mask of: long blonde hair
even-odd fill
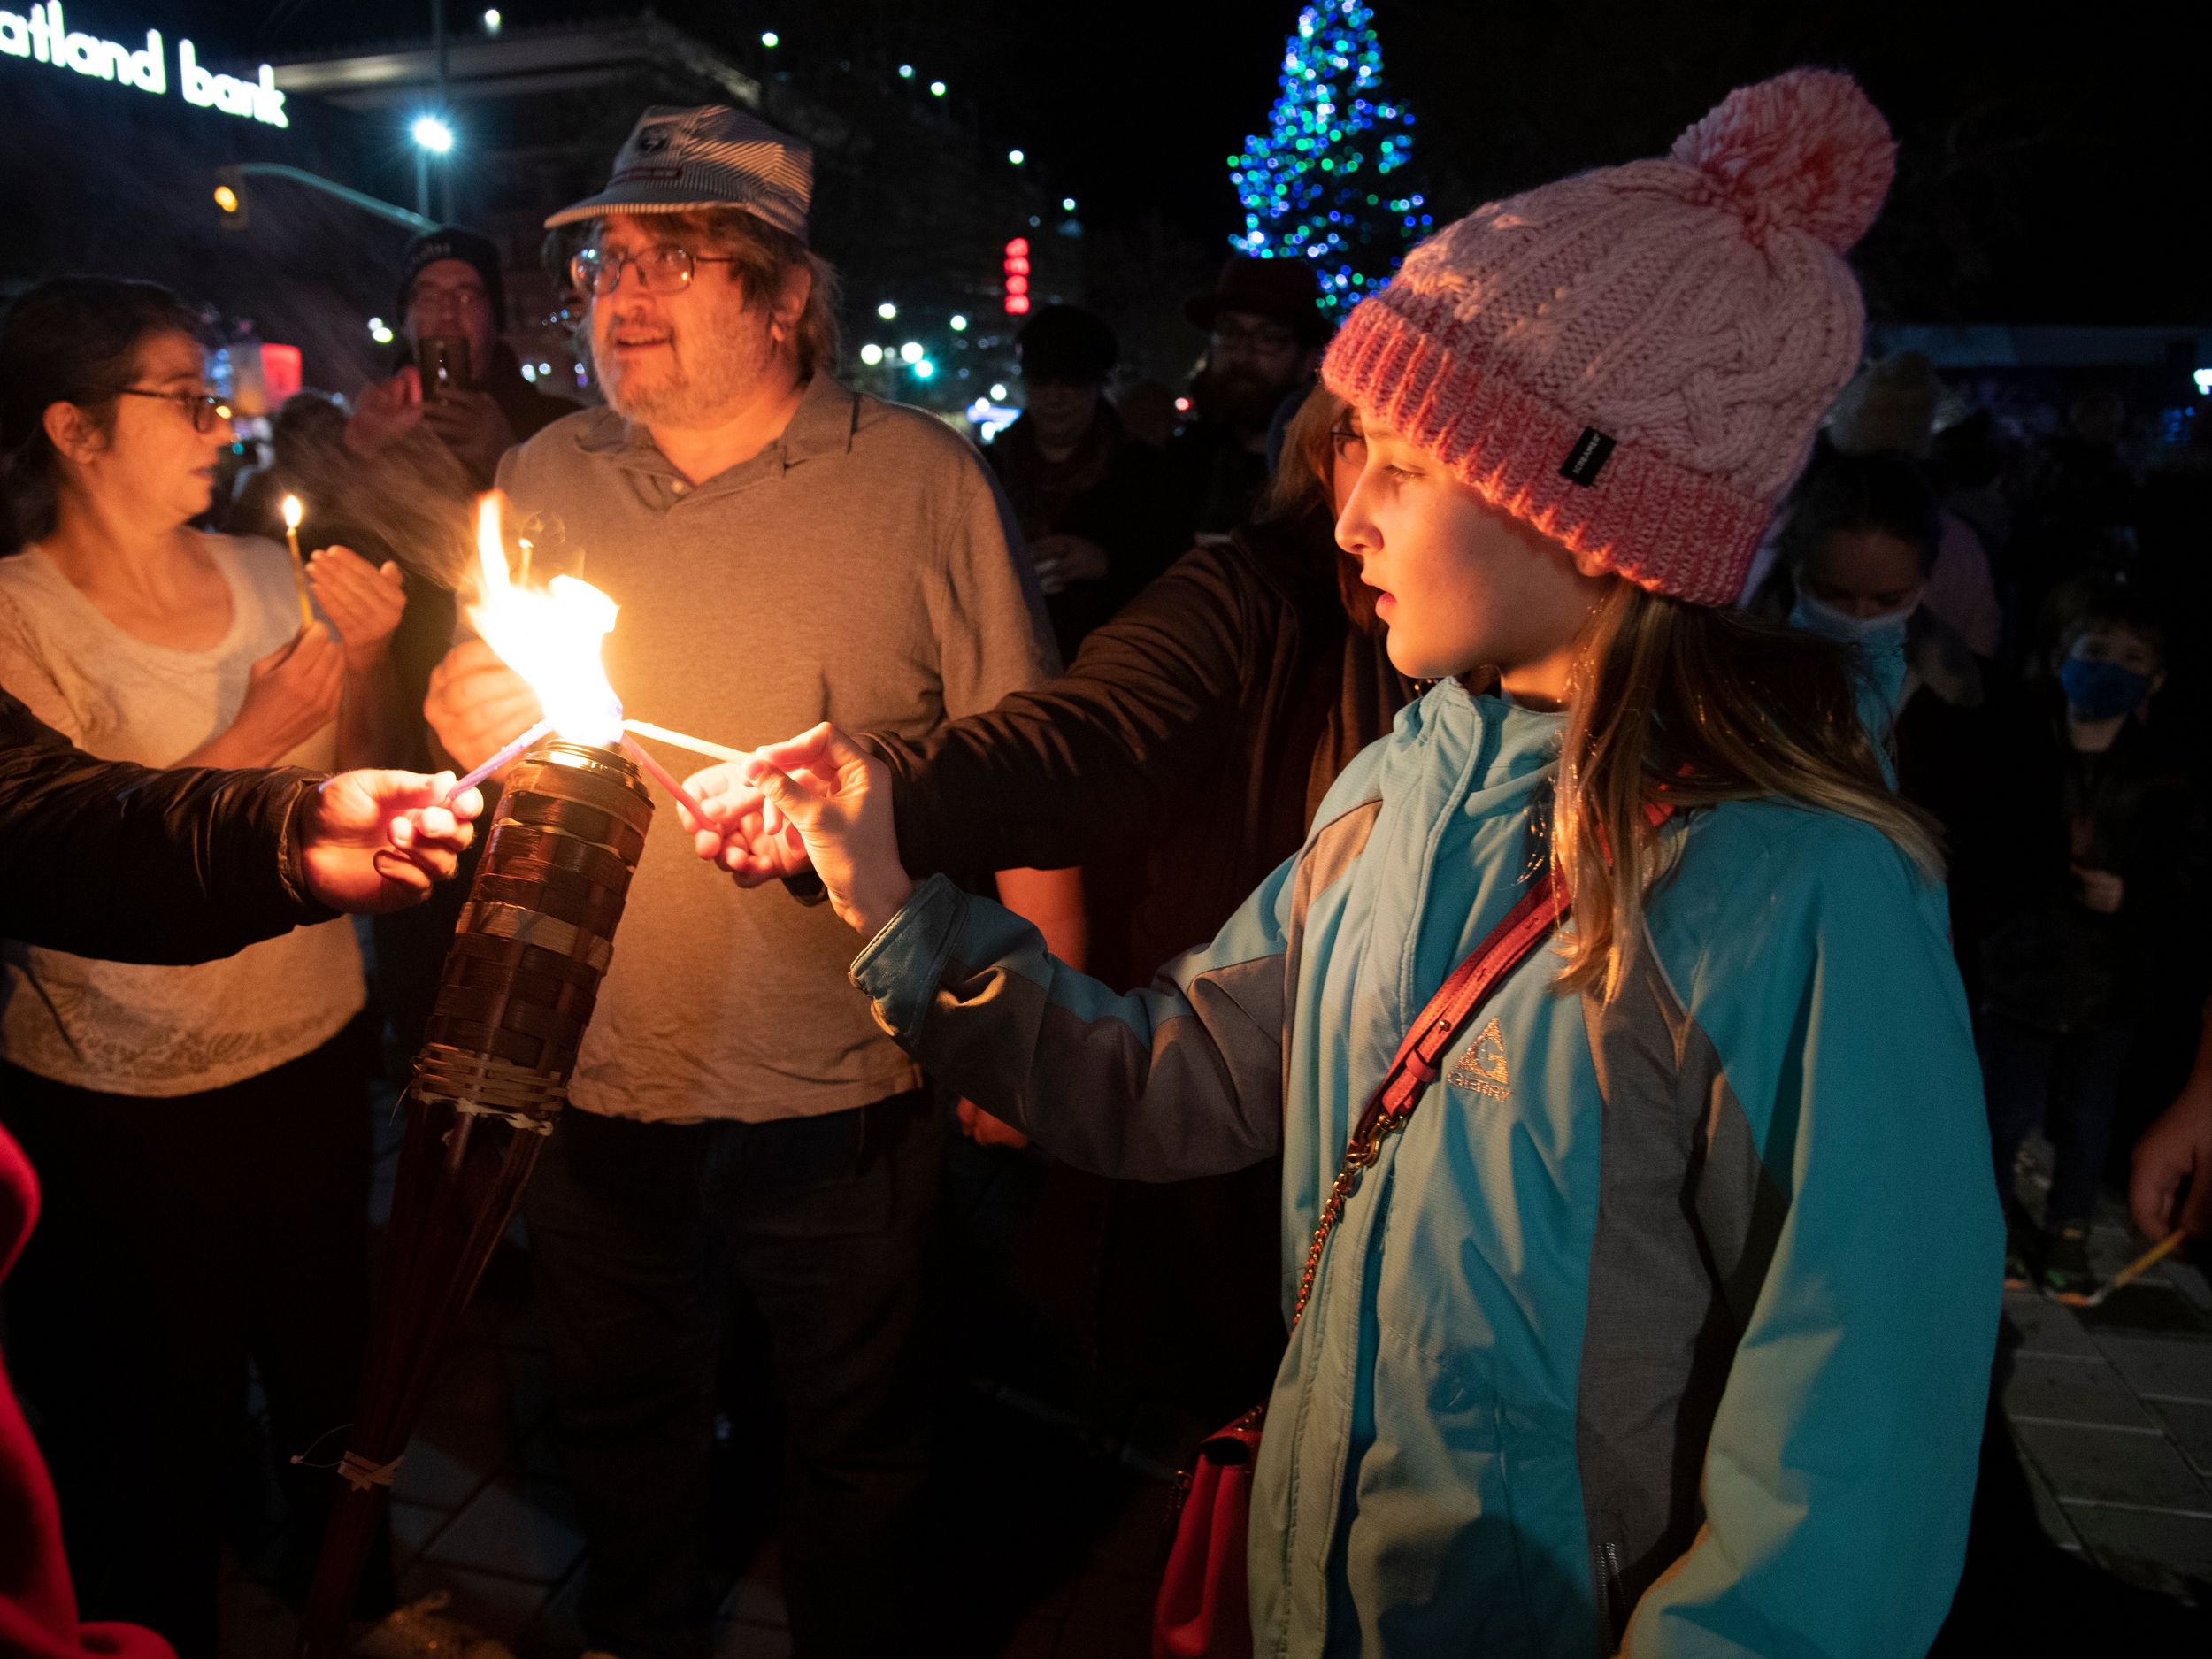
[[[1942,872],[1939,838],[1932,820],[1888,788],[1876,749],[1859,716],[1857,673],[1842,646],[1740,611],[1696,606],[1622,582],[1601,601],[1588,626],[1576,668],[1553,821],[1553,849],[1572,895],[1573,926],[1565,938],[1561,988],[1616,994],[1653,884],[1663,874],[1660,840],[1648,811],[1660,800],[1684,808],[1753,798],[1781,799],[1858,819],[1883,832],[1932,879]]]

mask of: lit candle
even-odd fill
[[[444,800],[448,805],[464,791],[482,782],[493,773],[518,757],[535,742],[554,732],[554,724],[549,720],[542,720],[496,752],[480,765],[458,780]]]
[[[281,505],[296,595],[300,609],[303,630],[314,620],[308,580],[298,542],[297,531],[303,516],[303,504],[296,495],[288,494],[283,499]]]
[[[624,719],[625,730],[712,758],[733,762],[741,762],[753,758],[749,753],[636,719]]]
[[[696,826],[705,826],[709,821],[699,803],[683,788],[680,783],[633,738],[626,734],[621,740],[623,746],[669,793],[690,812]]]

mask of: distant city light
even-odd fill
[[[213,193],[213,198],[220,210],[226,213],[235,213],[239,209],[239,199],[235,191],[227,184],[219,184]]]
[[[2196,388],[2200,396],[2212,396],[2212,368],[2200,368],[2193,371],[2193,378]]]
[[[901,346],[899,354],[902,361],[910,364],[918,363],[924,358],[924,349],[918,342],[909,342]]]
[[[453,149],[454,137],[451,128],[445,121],[434,115],[424,115],[416,119],[411,129],[412,138],[419,147],[442,156]]]
[[[887,300],[879,303],[876,311],[879,319],[886,320],[895,319],[897,315],[897,309],[895,303]]]
[[[1176,398],[1174,406],[1179,412],[1189,412],[1192,407],[1191,400],[1186,396]]]
[[[903,64],[899,65],[897,73],[901,79],[910,80],[914,77],[915,72],[913,66],[910,64]]]
[[[1012,149],[1008,153],[1008,159],[1012,165],[1023,165],[1025,159],[1025,152],[1019,149]]]
[[[1062,206],[1064,211],[1073,212],[1077,210],[1077,200],[1071,196],[1063,198]]]
[[[930,85],[929,89],[933,96],[944,97],[947,93],[947,83],[942,81],[934,81]]]
[[[775,31],[764,31],[760,36],[761,44],[764,47],[772,50],[780,45],[780,36]]]
[[[498,36],[503,24],[502,13],[496,9],[487,9],[482,15],[482,26],[487,35]]]
[[[885,355],[880,346],[872,342],[863,346],[859,353],[861,360],[864,365],[872,366],[880,364]]]
[[[380,317],[372,317],[368,321],[368,331],[373,342],[380,344],[388,344],[392,342],[395,337],[389,326]]]
[[[912,364],[912,371],[917,379],[926,380],[932,379],[936,372],[934,364],[929,358],[924,357]]]
[[[964,314],[955,314],[949,319],[949,326],[955,333],[963,332],[968,327],[968,319]]]
[[[1008,397],[1008,388],[1002,383],[994,383],[990,389],[990,396],[994,402],[1002,403]]]

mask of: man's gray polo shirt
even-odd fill
[[[498,478],[520,519],[536,513],[548,560],[580,572],[622,607],[603,656],[629,715],[741,749],[792,737],[820,721],[913,737],[1047,679],[1056,668],[1039,593],[1010,512],[981,457],[960,437],[926,414],[859,395],[818,375],[780,439],[755,457],[695,487],[663,456],[645,432],[602,408],[563,419],[506,457]],[[693,854],[672,803],[655,787],[657,812],[572,1087],[572,1103],[592,1112],[647,1119],[769,1119],[846,1110],[918,1086],[917,1067],[876,1025],[845,972],[860,942],[826,906],[802,907],[777,884],[747,893]],[[679,777],[703,764],[664,749],[658,755]]]

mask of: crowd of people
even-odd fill
[[[712,1632],[711,1453],[733,1368],[768,1379],[783,1423],[779,1531],[795,1653],[913,1654],[938,1555],[926,1510],[947,1337],[987,1352],[1018,1319],[1206,1427],[1268,1402],[1251,1479],[1251,1554],[1176,1640],[1313,1655],[1584,1651],[1909,1654],[1939,1639],[2004,1434],[1986,1436],[2000,1285],[2088,1302],[2098,1204],[2127,1181],[2142,1232],[2212,1231],[2212,1033],[2205,1033],[2206,725],[2193,545],[2212,517],[2202,445],[2152,458],[2108,392],[2035,431],[1906,353],[1867,362],[1847,250],[1878,214],[1894,161],[1887,127],[1846,76],[1803,70],[1730,97],[1665,157],[1546,185],[1448,227],[1334,330],[1302,261],[1238,257],[1192,300],[1188,419],[1156,386],[1121,390],[1110,321],[1055,303],[1019,330],[1024,415],[987,444],[840,383],[835,270],[810,243],[807,147],[732,108],[648,111],[599,195],[562,209],[598,403],[577,407],[526,384],[510,349],[497,249],[460,227],[418,237],[399,271],[403,366],[350,398],[297,394],[256,467],[217,489],[220,424],[194,311],[149,283],[76,275],[37,286],[0,323],[0,679],[10,721],[139,769],[396,769],[349,821],[386,879],[275,907],[228,939],[150,950],[111,912],[177,913],[228,853],[208,829],[174,892],[86,891],[75,932],[12,888],[68,882],[50,840],[11,861],[0,983],[0,1118],[39,1175],[45,1217],[5,1286],[7,1366],[29,1409],[84,1615],[150,1626],[188,1659],[215,1654],[218,1564],[250,1369],[280,1452],[306,1452],[351,1415],[371,1277],[369,1091],[417,1046],[465,883],[410,907],[468,836],[419,773],[474,769],[542,715],[537,692],[462,620],[469,502],[487,488],[623,604],[605,665],[634,712],[756,752],[688,780],[707,816],[669,813],[645,846],[588,1037],[523,1210],[563,1463],[589,1550],[580,1617],[595,1654],[696,1659]],[[946,1323],[943,1187],[991,1162],[1018,1196],[995,1263],[1011,1288],[979,1321]],[[304,1589],[331,1477],[286,1463],[284,1587]],[[277,511],[287,492],[312,503],[296,571]],[[365,1617],[391,1608],[388,1553],[363,1589]]]

